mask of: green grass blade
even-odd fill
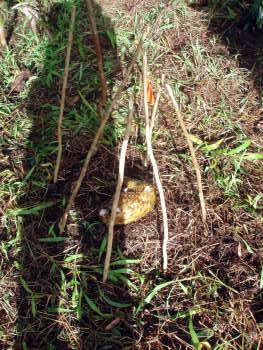
[[[86,293],[84,293],[84,297],[87,303],[94,312],[99,315],[103,317],[105,317],[105,314],[103,314],[93,300],[90,299]]]
[[[124,259],[116,261],[115,261],[110,264],[112,266],[124,265],[133,264],[139,264],[140,262],[140,260],[138,259]],[[117,270],[112,270],[115,271]]]
[[[233,288],[229,286],[222,281],[209,269],[208,268],[209,273],[215,278],[217,282],[226,288],[230,290],[234,293],[239,294],[239,292]]]
[[[189,313],[189,331],[191,336],[191,340],[193,345],[196,349],[197,350],[201,350],[200,342],[194,328],[193,323],[192,317],[193,313],[191,310]]]
[[[96,109],[95,111],[94,109],[86,99],[83,94],[79,91],[78,92],[80,97],[84,105],[96,115],[97,113]]]
[[[64,261],[68,263],[76,260],[84,258],[84,256],[81,252],[80,254],[74,254],[76,255],[68,256],[67,259],[66,257]]]
[[[22,276],[20,276],[20,281],[24,289],[30,294],[32,294],[33,293],[31,289],[30,289],[28,285]]]
[[[259,160],[263,160],[263,153],[253,153],[249,152],[245,154],[243,158],[245,159],[243,160],[250,160],[248,161]]]
[[[72,307],[75,308],[78,306],[78,301],[79,297],[78,288],[77,284],[75,284],[74,289],[72,295]]]
[[[228,152],[229,155],[234,155],[239,153],[245,150],[250,146],[251,142],[251,140],[247,140],[245,141],[239,146],[233,149]]]
[[[99,294],[101,298],[102,299],[108,304],[111,306],[115,307],[116,308],[126,308],[130,306],[132,305],[129,303],[127,304],[123,303],[119,303],[112,300],[105,295],[101,289],[100,287],[99,289]]]
[[[67,237],[44,237],[42,238],[41,239],[40,237],[39,242],[48,243],[58,243],[64,241],[65,241],[69,238]]]
[[[216,142],[211,144],[208,144],[202,147],[201,150],[206,152],[210,152],[214,150],[218,149],[218,148],[222,143],[224,140],[225,139],[221,139]]]
[[[72,312],[72,310],[68,308],[56,307],[49,307],[48,310],[48,312],[53,313],[68,313]]]
[[[132,269],[128,268],[119,268],[121,269],[111,270],[112,275],[113,274],[135,274],[135,273]]]
[[[36,316],[36,308],[35,297],[33,293],[31,303],[32,314],[35,319]]]
[[[125,276],[121,275],[119,275],[119,279],[123,281],[128,287],[132,288],[135,292],[139,292],[139,290],[137,286]]]
[[[166,288],[166,287],[175,283],[177,282],[175,281],[167,281],[169,282],[165,282],[155,287],[140,303],[136,311],[136,314],[141,311],[141,310],[146,304],[150,303],[150,302],[153,298],[161,289]]]
[[[187,287],[182,283],[179,281],[178,280],[178,285],[179,285],[186,296],[189,296],[189,292]]]
[[[25,185],[27,181],[28,181],[32,174],[35,169],[36,166],[33,166],[31,170],[29,171],[25,177],[22,182],[22,185]]]
[[[255,254],[254,253],[252,249],[248,243],[242,238],[241,239],[242,241],[246,247],[247,251],[251,254]]]
[[[104,237],[99,249],[98,260],[99,263],[101,260],[102,255],[104,252],[106,247],[107,241],[107,237],[105,234],[105,237]]]
[[[8,215],[13,216],[19,216],[34,215],[38,214],[41,210],[48,208],[54,205],[54,202],[45,202],[47,203],[42,203],[37,205],[33,207],[24,208],[18,209],[9,209],[7,212]]]

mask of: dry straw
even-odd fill
[[[119,168],[119,174],[116,188],[115,192],[111,211],[111,215],[109,223],[108,236],[107,249],[105,261],[104,265],[103,282],[106,282],[108,274],[109,268],[112,249],[114,226],[116,215],[116,211],[118,206],[121,190],[123,184],[124,176],[125,164],[125,160],[130,131],[133,114],[133,104],[130,100],[129,107],[129,111],[127,123],[126,130],[122,146],[120,155]]]
[[[144,53],[143,60],[143,77],[144,99],[145,121],[146,138],[147,148],[147,153],[150,159],[153,169],[154,176],[158,190],[160,199],[163,217],[163,225],[164,233],[162,249],[163,255],[163,269],[166,273],[168,262],[167,254],[168,234],[168,223],[166,206],[165,201],[164,193],[162,185],[159,174],[157,163],[154,157],[151,141],[150,128],[149,114],[147,98],[147,57]]]
[[[206,221],[206,210],[204,197],[203,193],[202,184],[201,174],[198,162],[195,153],[194,147],[187,130],[183,119],[178,105],[175,99],[173,92],[171,88],[167,83],[166,86],[169,95],[174,107],[181,127],[188,144],[190,151],[195,171],[196,172],[198,189],[201,208],[203,222],[205,223]]]
[[[60,110],[59,114],[57,131],[58,143],[58,152],[57,157],[54,174],[54,183],[56,183],[57,182],[58,174],[60,167],[61,160],[62,154],[62,124],[64,109],[66,92],[68,76],[70,59],[71,50],[73,38],[73,32],[75,19],[76,7],[74,6],[72,7],[71,18],[71,24],[69,33],[68,37],[68,41],[66,57],[63,82],[61,97]]]

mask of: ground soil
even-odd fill
[[[188,152],[187,145],[174,116],[173,109],[165,94],[161,97],[158,127],[161,131],[153,146],[164,189],[169,221],[168,270],[165,276],[162,271],[162,246],[163,232],[161,208],[158,200],[154,210],[150,215],[136,223],[116,228],[114,240],[114,253],[119,247],[126,258],[142,259],[140,264],[132,269],[145,277],[142,289],[139,294],[111,282],[104,286],[89,272],[81,283],[86,286],[90,297],[98,302],[98,285],[112,297],[120,302],[132,304],[131,310],[114,315],[121,317],[120,336],[107,337],[104,331],[107,321],[85,315],[80,322],[74,316],[52,315],[45,311],[50,299],[59,297],[50,294],[54,287],[59,291],[60,274],[51,275],[53,259],[62,262],[69,250],[86,255],[91,266],[98,263],[96,255],[107,229],[99,220],[98,213],[101,206],[113,196],[118,170],[119,146],[101,145],[93,158],[88,174],[84,180],[74,205],[79,218],[70,218],[66,227],[66,234],[71,239],[66,243],[41,247],[35,236],[45,237],[48,230],[62,212],[61,207],[46,209],[40,222],[32,216],[23,222],[23,246],[19,260],[24,269],[23,277],[36,293],[49,295],[38,304],[39,320],[31,316],[27,293],[18,284],[12,287],[14,293],[11,302],[16,306],[22,323],[23,339],[33,348],[45,348],[42,342],[43,332],[56,345],[56,349],[78,348],[109,349],[192,349],[187,317],[172,317],[198,307],[194,320],[196,330],[210,330],[209,343],[213,345],[229,341],[241,333],[249,338],[239,337],[229,349],[261,349],[260,340],[262,329],[263,306],[259,283],[263,262],[263,226],[261,209],[249,210],[245,207],[240,206],[216,184],[214,172],[209,168],[209,160],[200,150],[196,151],[201,172],[207,211],[206,225],[202,222],[195,172],[188,158],[182,155]],[[206,4],[193,8],[188,7],[188,15],[195,19],[192,30],[178,32],[168,28],[164,35],[170,48],[160,60],[167,63],[165,68],[157,61],[150,74],[157,77],[173,67],[173,54],[181,55],[182,49],[192,40],[198,38],[200,45],[210,49],[209,42],[212,35],[218,35],[213,53],[226,55],[229,59],[226,63],[226,75],[230,66],[249,69],[248,93],[250,97],[245,109],[252,116],[241,120],[243,131],[253,142],[255,149],[262,146],[263,133],[259,125],[262,118],[261,93],[262,66],[254,62],[256,57],[263,54],[259,35],[250,28],[243,36],[239,23],[219,28],[222,24],[216,19],[207,24]],[[31,193],[19,204],[28,206],[40,199],[56,202],[63,196],[68,197],[79,174],[80,165],[88,149],[91,140],[68,134],[70,141],[64,153],[58,185],[48,185],[48,190]],[[204,85],[201,80],[182,88],[185,100],[195,108],[195,98],[198,94],[210,106],[217,105],[221,97],[217,80],[210,77]],[[262,166],[247,162],[244,167],[245,174],[239,187],[239,202],[246,201],[248,194],[262,193]],[[45,113],[40,106],[59,98],[39,88],[31,97],[29,110],[39,115],[30,140],[38,139],[45,126]],[[143,168],[141,152],[132,142],[128,150],[126,175],[152,181],[152,167]],[[101,1],[107,13],[112,15],[119,6],[131,16],[148,11],[153,5],[152,1],[121,2]],[[176,284],[167,296],[167,289],[161,290],[136,318],[132,310],[148,292],[163,281],[180,279],[188,291]],[[230,86],[224,92],[231,101],[234,122],[240,121],[235,100],[235,86]],[[222,126],[212,128],[209,124],[200,136],[208,139],[210,143],[218,139]],[[201,112],[196,111],[194,118],[186,122],[191,133],[200,132]],[[218,156],[218,167],[229,173],[234,173],[233,164]],[[172,74],[182,74],[174,79],[187,79],[187,70],[177,66]],[[95,229],[87,234],[83,221],[95,224]],[[104,313],[114,312],[111,307],[100,304]],[[62,268],[69,281],[74,272]],[[113,79],[118,79],[123,73],[118,69]],[[24,159],[23,173],[27,173],[27,159]],[[187,113],[187,103],[182,105],[182,112]],[[232,129],[227,136],[231,138],[235,134]],[[9,154],[14,160],[18,154]],[[228,349],[227,345],[215,349]],[[238,51],[238,59],[233,58]],[[192,22],[188,16],[189,26]],[[16,251],[13,259],[17,259]]]

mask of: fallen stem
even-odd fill
[[[130,132],[133,113],[133,105],[131,101],[129,103],[129,111],[126,129],[120,155],[119,168],[119,174],[116,188],[115,192],[111,211],[111,215],[109,223],[108,236],[107,249],[105,261],[104,265],[103,282],[106,282],[108,274],[112,249],[114,226],[116,215],[116,211],[118,206],[121,190],[123,183],[124,177],[125,161],[126,153],[129,137]]]
[[[3,12],[5,5],[6,7],[6,3],[4,2],[3,1],[1,5],[0,3],[0,41],[1,45],[3,48],[7,47],[7,43],[6,38],[4,26],[5,23],[4,18],[4,14],[1,13]]]
[[[181,127],[189,147],[193,163],[197,178],[197,182],[199,195],[200,203],[201,207],[202,217],[204,224],[206,221],[206,210],[204,197],[203,193],[202,184],[201,174],[198,162],[196,157],[194,148],[191,139],[187,130],[178,105],[176,101],[172,90],[168,83],[167,85],[166,83],[166,87],[169,95],[174,107]]]
[[[4,25],[1,25],[0,23],[0,38],[1,46],[5,48],[6,47],[7,47],[6,37],[5,34]]]
[[[166,206],[165,201],[164,193],[159,174],[157,163],[154,157],[151,141],[150,133],[149,118],[149,114],[147,98],[147,57],[144,53],[143,60],[143,77],[144,99],[145,121],[146,139],[147,149],[150,160],[152,164],[153,170],[154,175],[159,194],[161,205],[163,217],[163,225],[164,233],[162,249],[163,255],[163,269],[166,273],[168,262],[167,254],[168,234],[168,223]]]
[[[141,48],[144,41],[144,33],[142,36],[127,70],[127,71],[122,83],[114,95],[111,104],[108,109],[105,115],[102,119],[100,126],[94,138],[87,155],[84,163],[82,167],[80,175],[76,183],[72,193],[70,197],[65,211],[60,221],[59,226],[60,233],[63,233],[64,231],[68,215],[71,208],[76,197],[82,182],[87,172],[90,160],[95,152],[98,143],[103,134],[104,128],[113,110],[119,102],[120,97],[130,77],[131,72],[136,61]]]
[[[56,183],[60,166],[62,154],[62,123],[63,115],[64,111],[65,99],[67,84],[69,68],[71,49],[73,37],[73,33],[75,18],[76,7],[74,5],[72,8],[71,17],[71,21],[70,30],[68,36],[68,41],[66,57],[64,73],[63,83],[61,95],[60,111],[59,114],[57,131],[58,141],[58,152],[57,157],[54,174],[54,180],[53,178],[54,183]]]
[[[95,49],[97,57],[98,68],[100,76],[101,84],[102,95],[101,98],[101,106],[105,105],[106,99],[106,80],[104,75],[103,62],[102,58],[101,47],[98,33],[94,16],[92,5],[90,0],[86,0],[88,11],[89,20],[91,25],[95,45]]]

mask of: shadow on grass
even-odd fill
[[[247,69],[251,72],[251,76],[258,91],[262,107],[263,105],[263,68],[262,64],[263,56],[263,43],[262,39],[263,35],[263,29],[259,29],[256,25],[256,16],[253,17],[250,10],[253,1],[250,2],[231,0],[220,1],[206,0],[196,1],[196,4],[192,5],[195,9],[204,11],[208,14],[209,22],[209,30],[215,34],[219,34],[221,38],[226,45],[231,54],[236,55],[239,62],[239,67]]]
[[[108,287],[101,285],[103,256],[98,253],[105,234],[105,227],[97,219],[98,209],[103,201],[110,197],[109,188],[113,190],[118,164],[113,152],[109,152],[105,144],[114,145],[117,131],[112,123],[107,124],[102,145],[93,159],[89,172],[83,183],[63,236],[58,234],[57,223],[63,212],[74,182],[78,178],[83,160],[99,124],[97,105],[101,95],[96,56],[86,9],[85,1],[76,1],[77,9],[63,126],[63,151],[62,162],[57,185],[52,185],[53,169],[56,160],[57,144],[56,133],[68,30],[70,22],[71,5],[68,1],[54,5],[46,15],[47,28],[52,36],[45,49],[45,59],[41,75],[32,86],[27,105],[27,113],[32,117],[32,131],[27,143],[27,153],[25,157],[24,171],[30,181],[26,198],[19,203],[19,207],[30,208],[23,217],[20,257],[19,263],[21,271],[20,286],[17,293],[18,321],[18,337],[15,348],[60,349],[112,349],[123,348],[132,343],[132,331],[121,323],[114,330],[106,331],[104,327],[117,317],[121,317],[125,312],[103,301],[103,295],[124,302],[130,301],[125,288],[111,283]],[[111,20],[104,15],[99,5],[93,3],[95,17],[100,37],[108,90],[109,102],[114,82],[120,73],[120,64],[117,57],[116,38]]]

